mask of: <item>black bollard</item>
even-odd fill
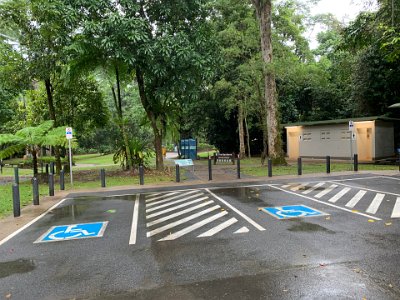
[[[14,183],[12,187],[13,199],[13,211],[14,217],[18,217],[21,215],[20,206],[20,196],[19,185],[15,183]]]
[[[14,170],[14,181],[18,186],[19,182],[19,171],[18,167],[15,167]]]
[[[354,171],[357,172],[358,170],[358,154],[354,154]]]
[[[241,178],[240,173],[240,156],[238,156],[237,159],[237,178],[240,179]]]
[[[49,173],[49,164],[46,163],[45,168],[47,176]]]
[[[51,174],[55,174],[55,171],[54,162],[50,162],[50,168]]]
[[[60,190],[63,190],[61,191],[65,190],[65,172],[66,171],[62,170],[60,172]]]
[[[38,181],[36,177],[33,177],[32,180],[33,199],[33,205],[39,205],[39,188]]]
[[[49,188],[49,196],[54,196],[54,176],[53,174],[49,174],[49,182],[48,180]]]
[[[298,164],[298,175],[302,175],[302,161],[301,157],[299,157],[297,162]]]
[[[326,173],[327,173],[329,174],[331,170],[331,165],[330,156],[326,156]]]
[[[272,160],[270,157],[268,160],[268,177],[272,177]]]
[[[177,163],[176,166],[176,182],[180,182],[180,167]]]
[[[142,165],[140,165],[139,168],[139,177],[140,185],[144,185],[144,169]]]
[[[101,169],[100,172],[101,187],[104,188],[106,187],[105,170],[105,169]]]
[[[212,162],[210,158],[208,160],[208,169],[209,181],[213,180],[212,179]]]

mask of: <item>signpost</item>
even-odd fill
[[[72,128],[71,127],[67,127],[66,130],[66,139],[68,140],[69,148],[69,155],[70,173],[70,178],[71,186],[73,189],[73,182],[72,165],[72,158],[71,141],[73,137],[72,130]]]
[[[355,136],[354,129],[354,123],[351,119],[349,122],[349,127],[350,139],[349,137],[350,143],[350,159],[352,163],[353,160],[353,141],[355,138],[353,140],[353,136]]]

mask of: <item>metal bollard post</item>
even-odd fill
[[[214,165],[216,165],[217,159],[217,154],[218,153],[214,152],[214,157],[213,155],[214,159]]]
[[[358,154],[354,154],[354,171],[357,172],[358,170]]]
[[[65,172],[66,171],[62,170],[60,172],[60,190],[63,190],[61,191],[65,190]]]
[[[144,169],[142,165],[140,165],[139,168],[139,177],[140,185],[144,185]]]
[[[210,158],[208,160],[208,167],[209,181],[213,180],[212,179],[212,162]]]
[[[33,205],[39,205],[39,188],[38,181],[36,177],[33,177],[32,180],[33,197]]]
[[[298,175],[302,175],[302,161],[301,157],[299,157],[297,162],[298,164]]]
[[[53,174],[49,174],[49,182],[48,180],[49,188],[49,196],[54,196],[54,176]]]
[[[268,177],[272,177],[272,160],[270,157],[268,160]]]
[[[327,173],[329,174],[331,170],[331,165],[330,156],[326,156],[326,173]]]
[[[46,163],[45,168],[47,176],[49,173],[49,164]]]
[[[176,166],[176,182],[180,182],[180,167],[177,163]]]
[[[240,156],[238,156],[237,159],[237,178],[240,179],[241,178],[240,173]]]
[[[14,167],[14,181],[18,186],[19,182],[19,171],[18,167]]]
[[[105,173],[105,169],[101,169],[100,172],[101,187],[104,188],[106,187],[106,182]]]
[[[50,170],[51,174],[55,174],[55,167],[53,166],[55,166],[54,163],[55,162],[50,162]]]
[[[21,215],[20,204],[20,196],[19,185],[15,183],[14,183],[12,187],[13,197],[13,211],[14,217],[18,217]]]

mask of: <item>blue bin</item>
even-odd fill
[[[196,139],[184,139],[180,140],[180,148],[181,158],[186,159],[190,159],[194,160],[197,159],[197,143]]]

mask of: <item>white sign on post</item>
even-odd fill
[[[66,138],[69,140],[73,138],[72,129],[71,127],[67,127],[66,130]]]
[[[349,131],[354,131],[354,123],[351,119],[349,122]]]

